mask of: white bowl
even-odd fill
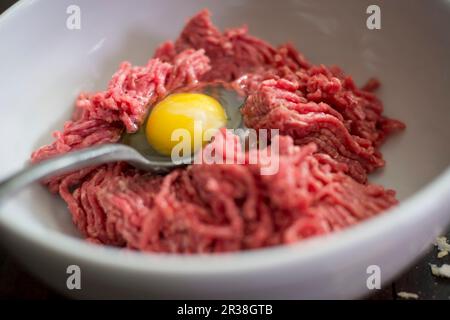
[[[219,27],[248,24],[252,33],[276,44],[290,40],[314,62],[340,65],[360,83],[372,76],[378,76],[384,84],[380,94],[385,104],[387,114],[405,121],[408,127],[406,131],[389,140],[383,149],[387,163],[386,169],[370,178],[397,190],[402,205],[378,217],[342,232],[293,245],[240,253],[208,256],[186,256],[146,254],[114,248],[91,245],[81,240],[72,224],[70,216],[63,202],[38,185],[34,185],[13,197],[1,208],[0,233],[2,244],[34,274],[62,293],[74,297],[179,298],[355,298],[372,292],[366,286],[368,265],[380,266],[382,283],[387,283],[422,253],[450,220],[450,124],[450,93],[448,89],[450,72],[450,4],[446,1],[380,1],[382,30],[368,30],[366,8],[375,1],[253,1],[187,0],[141,1],[79,0],[43,1],[20,1],[0,18],[0,38],[2,42],[0,53],[0,145],[1,155],[0,176],[4,177],[22,167],[36,147],[51,141],[50,132],[62,126],[63,120],[68,118],[78,91],[103,89],[121,61],[127,59],[136,64],[144,64],[160,41],[175,38],[186,20],[204,6],[210,8]],[[66,29],[67,7],[74,3],[81,7],[81,30]],[[78,265],[81,269],[81,290],[67,290],[67,265]]]

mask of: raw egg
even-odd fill
[[[208,133],[226,126],[227,122],[227,116],[225,111],[221,104],[214,98],[205,94],[199,93],[178,93],[171,94],[154,106],[147,120],[145,133],[148,143],[159,153],[163,155],[170,156],[174,147],[180,143],[182,139],[190,139],[182,143],[189,143],[191,147],[190,154],[194,153],[201,147],[207,143],[204,138],[204,133],[208,131]],[[185,154],[181,156],[189,156]]]

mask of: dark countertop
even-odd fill
[[[434,277],[430,272],[429,263],[437,263],[435,264],[449,263],[450,257],[448,256],[442,259],[436,259],[437,250],[433,248],[413,266],[407,270],[397,279],[391,284],[381,290],[377,290],[373,295],[367,298],[372,300],[389,299],[387,300],[397,299],[397,292],[405,291],[418,294],[420,299],[450,299],[450,279],[443,279]],[[12,257],[7,254],[4,250],[0,248],[0,299],[62,299],[63,297],[32,277],[17,264]],[[2,0],[0,3],[0,13],[16,2],[16,0]],[[450,238],[450,228],[447,233],[447,237]]]

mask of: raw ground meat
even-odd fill
[[[389,134],[404,128],[402,122],[383,117],[383,105],[373,92],[380,84],[373,78],[361,89],[338,68],[312,65],[290,44],[275,47],[248,34],[246,27],[230,29],[222,33],[212,24],[209,12],[204,10],[189,20],[177,41],[162,43],[146,66],[136,67],[125,61],[113,77],[106,91],[79,95],[72,119],[65,124],[63,130],[54,134],[55,142],[32,153],[33,162],[92,145],[118,141],[123,133],[134,133],[143,122],[150,106],[176,90],[188,91],[208,82],[222,82],[248,98],[241,111],[246,125],[252,128],[279,128],[281,136],[276,136],[280,147],[279,170],[275,175],[260,175],[261,164],[248,162],[249,155],[262,150],[253,150],[241,155],[247,160],[242,164],[194,164],[184,169],[178,169],[165,176],[154,175],[137,170],[125,163],[107,164],[52,178],[45,182],[53,192],[58,192],[67,203],[76,226],[89,241],[155,252],[193,253],[235,251],[289,243],[341,229],[378,214],[396,204],[395,192],[367,182],[367,174],[385,165],[378,148]],[[238,138],[221,131],[210,145],[223,143],[236,148]]]

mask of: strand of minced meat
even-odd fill
[[[370,81],[363,90],[357,88],[351,79],[335,69],[312,65],[290,44],[276,48],[248,34],[246,28],[231,29],[222,33],[213,25],[208,11],[202,11],[190,20],[176,42],[167,42],[161,45],[146,66],[136,67],[123,63],[110,82],[107,90],[92,94],[81,94],[77,100],[73,118],[66,123],[62,131],[55,133],[55,142],[32,153],[32,161],[37,162],[52,156],[89,146],[109,142],[117,142],[124,132],[134,133],[144,120],[148,107],[176,89],[186,91],[197,86],[199,82],[220,81],[230,85],[240,93],[248,96],[243,112],[245,123],[254,128],[278,128],[284,136],[280,137],[280,169],[275,175],[261,176],[259,164],[195,164],[185,169],[179,169],[163,177],[139,171],[124,163],[107,164],[49,179],[46,183],[52,191],[58,192],[67,203],[77,228],[89,241],[155,252],[220,252],[254,248],[291,242],[344,228],[379,213],[397,203],[394,192],[365,182],[367,173],[385,164],[377,148],[388,134],[402,127],[402,123],[382,117],[382,104],[370,91],[378,86],[377,81]],[[222,133],[212,143],[235,143],[235,138]]]

